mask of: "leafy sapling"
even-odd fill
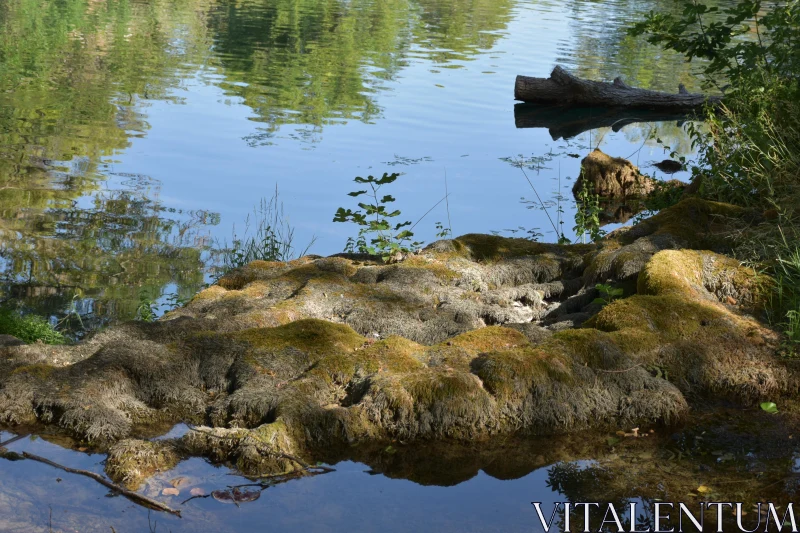
[[[158,313],[158,303],[150,298],[146,293],[142,292],[140,295],[139,304],[136,310],[135,320],[146,322],[153,322],[157,319]]]
[[[595,288],[599,291],[600,295],[599,297],[594,299],[592,303],[599,304],[604,306],[609,304],[623,295],[623,288],[615,288],[608,284],[596,284]]]
[[[436,222],[435,227],[437,231],[435,235],[441,239],[446,239],[452,237],[452,231],[449,227],[445,227],[442,222]]]
[[[369,185],[369,190],[357,190],[347,194],[352,197],[367,195],[368,201],[358,203],[359,210],[346,209],[341,207],[336,210],[333,222],[352,222],[360,226],[357,240],[349,238],[344,251],[381,255],[385,261],[394,254],[411,252],[419,248],[424,243],[413,240],[414,233],[409,229],[402,229],[412,225],[411,220],[392,224],[391,219],[397,218],[401,214],[400,210],[389,210],[387,206],[396,201],[392,195],[379,195],[381,188],[386,185],[393,183],[399,177],[398,173],[384,173],[380,179],[370,175],[366,178],[357,177],[353,180],[357,183]]]
[[[599,202],[599,195],[590,193],[588,186],[587,180],[583,180],[581,189],[578,191],[576,201],[575,225],[573,230],[580,239],[582,243],[586,243],[586,238],[587,232],[592,242],[599,240],[605,235],[605,231],[600,228],[600,216],[601,210]]]

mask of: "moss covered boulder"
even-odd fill
[[[675,422],[690,415],[690,399],[716,394],[744,404],[797,393],[797,371],[774,354],[780,338],[756,320],[767,282],[723,254],[727,242],[722,229],[748,223],[749,213],[729,206],[689,199],[632,228],[613,233],[597,245],[561,246],[475,234],[437,243],[392,265],[368,256],[307,257],[287,263],[255,262],[231,273],[159,322],[119,324],[75,346],[24,345],[0,347],[0,422],[7,424],[50,423],[110,453],[107,469],[112,477],[132,486],[184,456],[201,456],[227,463],[251,475],[291,472],[340,447],[421,440],[480,441],[499,434],[557,434],[594,427],[615,428]],[[185,436],[153,442],[131,439],[180,420],[192,426]],[[594,303],[598,281],[623,287],[625,297],[604,306]]]

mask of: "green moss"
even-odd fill
[[[490,352],[498,352],[510,350],[530,345],[529,340],[519,331],[499,326],[489,326],[464,333],[433,346],[428,349],[425,356],[429,365],[445,367],[462,370],[469,371],[471,361],[479,354]]]
[[[250,431],[248,435],[255,439],[260,443],[277,451],[289,451],[294,448],[286,423],[279,419],[274,422],[268,424],[264,424]]]
[[[136,490],[142,482],[156,473],[173,468],[178,463],[179,458],[175,451],[168,443],[161,441],[149,441],[130,439],[126,439],[115,444],[109,451],[105,469],[111,479],[116,482],[122,484],[130,490]]]
[[[386,339],[374,343],[359,352],[361,360],[377,362],[380,366],[377,370],[384,370],[389,372],[402,373],[410,372],[425,367],[420,359],[426,348],[419,344],[399,336],[391,336]]]
[[[466,401],[471,402],[480,397],[485,399],[486,392],[472,375],[464,372],[431,371],[406,374],[399,381],[417,405],[430,406],[438,402]]]
[[[411,255],[398,265],[401,268],[420,269],[428,271],[432,273],[439,279],[445,282],[449,282],[460,278],[461,274],[451,269],[443,261],[431,261],[421,256]]]
[[[663,294],[675,294],[690,298],[697,296],[698,292],[704,290],[703,283],[703,259],[705,252],[700,252],[689,250],[665,250],[655,255],[640,273],[636,291],[640,294],[658,295]]]
[[[384,372],[395,375],[408,373],[426,368],[420,359],[426,348],[418,344],[398,336],[392,336],[351,353],[342,353],[328,356],[320,360],[309,372],[310,376],[318,375],[329,385],[333,383],[346,384],[357,376],[364,376]]]
[[[359,335],[348,326],[317,319],[302,319],[285,325],[272,328],[254,328],[227,335],[232,339],[246,342],[257,348],[280,350],[287,348],[294,348],[304,352],[325,355],[340,352],[351,352],[363,345],[366,339]]]
[[[219,285],[214,285],[199,292],[193,297],[192,301],[207,301],[214,300],[218,299],[228,292],[225,288]]]
[[[640,224],[642,230],[648,230],[652,234],[670,234],[683,240],[693,248],[700,248],[713,247],[724,244],[721,240],[721,235],[728,234],[730,230],[730,219],[740,219],[748,213],[746,209],[729,204],[704,200],[694,197],[690,197],[669,208],[663,210]],[[728,231],[715,231],[722,228]]]
[[[455,239],[457,253],[474,261],[493,262],[507,258],[538,255],[548,253],[555,253],[560,254],[566,251],[578,254],[582,254],[594,248],[594,245],[574,245],[564,246],[553,244],[540,243],[521,238],[512,238],[481,234],[468,234]]]
[[[542,345],[542,349],[569,356],[592,368],[615,368],[623,356],[622,352],[611,337],[605,332],[589,328],[563,330],[556,333]]]
[[[737,260],[707,251],[677,250],[664,250],[654,256],[640,273],[636,288],[640,294],[661,295],[671,294],[696,299],[704,297],[708,292],[731,297],[734,301],[729,303],[742,303],[757,307],[763,306],[769,294],[770,279],[765,276],[760,276],[752,269],[741,265]]]
[[[569,383],[573,381],[568,359],[562,355],[554,354],[539,348],[526,347],[502,352],[485,354],[477,359],[474,364],[474,371],[483,382],[485,388],[494,395],[504,399],[525,397],[535,384],[543,384],[554,381]]]
[[[531,343],[524,334],[516,330],[499,326],[488,326],[461,334],[442,343],[438,346],[452,346],[463,349],[469,355],[475,356],[480,353],[487,352],[503,351],[523,346],[527,346]]]
[[[53,374],[54,367],[44,364],[33,364],[15,368],[9,375],[24,375],[29,376],[41,381],[48,379]]]
[[[311,281],[339,284],[349,284],[346,276],[334,270],[323,270],[314,264],[307,264],[288,270],[275,279],[281,281],[288,281],[298,285],[302,285]]]
[[[662,342],[671,342],[694,335],[697,331],[725,315],[725,311],[712,302],[693,300],[673,294],[663,296],[637,295],[613,302],[605,307],[584,325],[604,331],[618,331],[626,329],[632,329],[658,335]]]
[[[287,269],[296,268],[305,265],[309,262],[309,258],[301,258],[286,262],[267,261],[259,260],[253,261],[243,267],[235,269],[229,272],[217,281],[217,285],[229,290],[240,290],[250,283],[257,280],[267,280],[272,279],[279,275]]]
[[[649,356],[648,359],[653,359],[659,348],[663,343],[659,335],[653,332],[640,329],[628,328],[617,331],[611,332],[609,338],[619,347],[621,351],[627,355],[635,356],[640,359],[644,356]]]

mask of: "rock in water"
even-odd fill
[[[260,491],[256,490],[239,490],[237,487],[230,490],[220,490],[212,491],[211,496],[217,501],[223,503],[231,503],[238,504],[251,502],[260,498]]]
[[[581,172],[573,187],[573,194],[577,194],[582,190],[584,180],[588,180],[589,190],[603,198],[625,199],[645,196],[654,190],[654,184],[652,179],[641,174],[638,168],[626,159],[612,157],[596,149],[583,159]]]
[[[669,174],[673,174],[682,170],[683,170],[683,164],[677,161],[666,159],[662,161],[652,165],[657,168],[663,172]]]

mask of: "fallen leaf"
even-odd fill
[[[162,490],[162,495],[168,496],[166,495],[175,496],[180,495],[180,491],[178,489],[171,487]]]
[[[205,494],[205,490],[199,487],[195,487],[190,490],[190,494],[193,496],[204,496]]]
[[[773,414],[779,413],[776,404],[773,402],[764,402],[760,404],[761,409],[768,413]]]
[[[703,485],[701,485],[695,490],[699,493],[704,494],[710,491],[710,490],[707,486]]]
[[[184,476],[180,476],[173,479],[169,482],[173,487],[177,488],[185,484],[188,480],[188,478]]]

